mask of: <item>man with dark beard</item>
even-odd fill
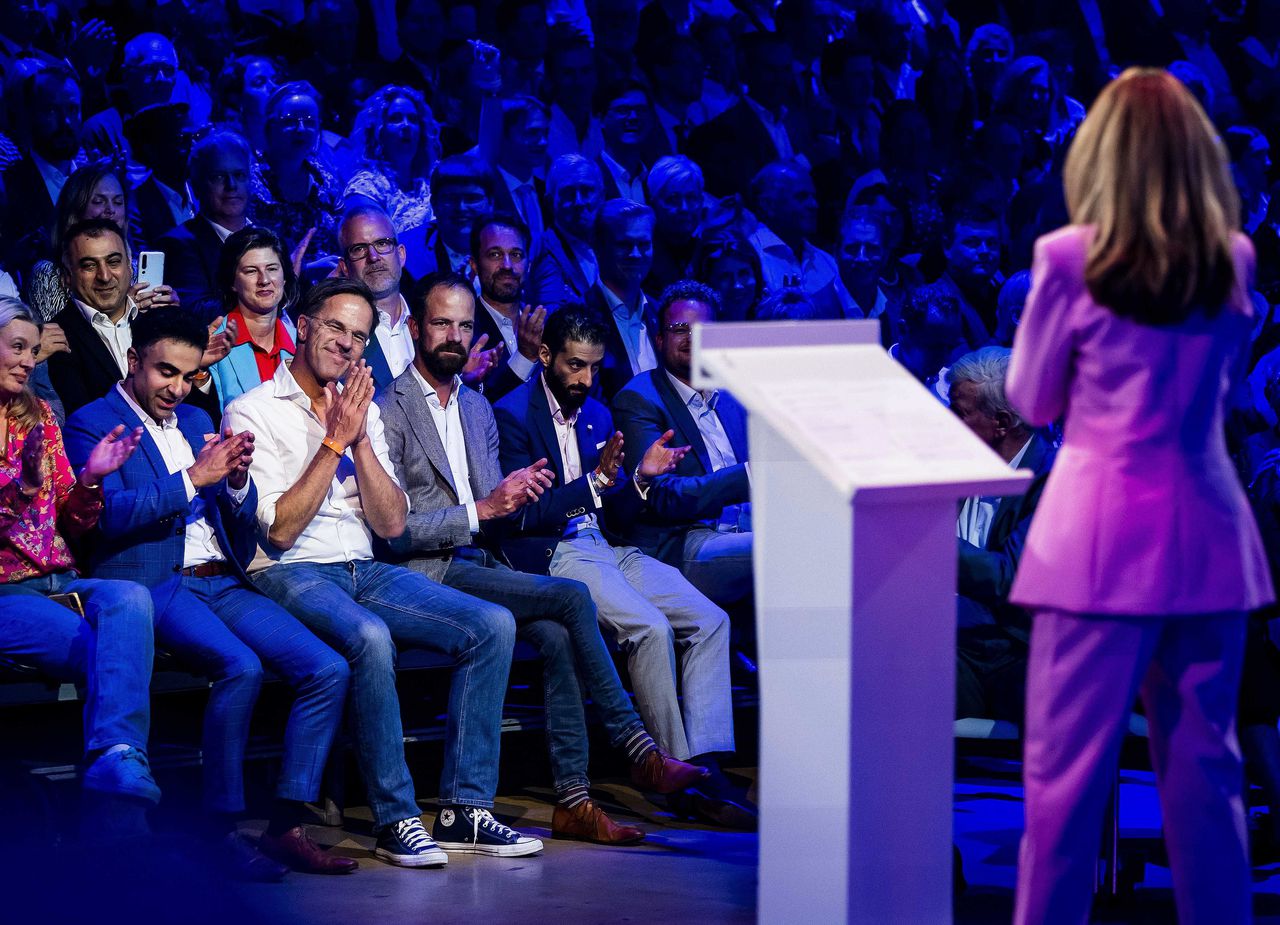
[[[539,345],[546,313],[542,306],[534,307],[521,303],[521,294],[530,263],[530,231],[520,218],[510,214],[490,214],[477,221],[471,232],[471,267],[480,285],[480,309],[475,312],[474,329],[479,345],[498,350],[499,359],[494,370],[486,376],[478,389],[493,403],[532,377],[537,367]]]
[[[606,327],[592,312],[567,305],[548,318],[539,352],[544,371],[495,405],[502,468],[545,467],[555,472],[555,485],[529,499],[519,518],[520,535],[503,539],[503,551],[520,570],[579,581],[587,586],[597,607],[599,622],[628,656],[629,672],[643,721],[665,751],[693,763],[715,767],[718,754],[735,750],[729,674],[729,620],[724,611],[701,593],[675,568],[622,541],[626,525],[638,516],[658,475],[672,471],[691,447],[666,448],[675,431],[663,432],[647,449],[632,449],[643,457],[630,479],[622,468],[624,435],[615,429],[607,407],[588,396],[605,358]],[[724,824],[752,825],[752,816],[723,777],[716,774],[696,783],[692,810]],[[669,453],[672,462],[657,465]]]
[[[388,543],[396,559],[433,580],[508,609],[516,619],[518,635],[536,646],[545,659],[547,730],[558,800],[552,820],[552,834],[607,844],[630,844],[644,838],[641,829],[615,824],[588,796],[587,770],[588,745],[581,690],[584,684],[600,712],[612,744],[627,751],[637,785],[662,792],[679,790],[698,780],[704,772],[659,752],[626,695],[598,627],[596,609],[587,588],[576,581],[512,571],[495,542],[502,525],[550,488],[553,476],[545,458],[533,460],[502,478],[497,449],[497,428],[489,404],[460,380],[474,330],[475,298],[466,278],[443,272],[424,278],[409,324],[418,350],[411,366],[378,398],[390,457],[398,480],[411,498],[405,533]],[[652,479],[671,470],[682,453],[656,441],[637,467],[637,478]]]

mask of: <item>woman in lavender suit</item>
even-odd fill
[[[1027,422],[1038,426],[1065,417],[1065,439],[1034,519],[1010,598],[1035,613],[1029,659],[1025,757],[1026,830],[1021,844],[1015,922],[1084,924],[1088,916],[1102,816],[1130,708],[1139,694],[1145,706],[1180,922],[1244,923],[1250,920],[1250,880],[1235,713],[1247,612],[1274,599],[1265,555],[1245,497],[1225,448],[1222,405],[1250,334],[1253,249],[1239,229],[1239,204],[1216,133],[1188,90],[1163,70],[1129,69],[1104,90],[1076,136],[1063,173],[1072,224],[1037,241],[1029,299],[1014,344],[1006,395]]]

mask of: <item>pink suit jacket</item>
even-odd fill
[[[1015,338],[1006,387],[1008,399],[1030,425],[1043,426],[1065,414],[1064,440],[1031,526],[1010,599],[1027,608],[1114,615],[1181,615],[1253,610],[1275,599],[1266,558],[1246,497],[1226,452],[1222,411],[1234,368],[1249,338],[1253,310],[1247,294],[1254,263],[1252,244],[1240,234],[1233,243],[1237,282],[1228,304],[1212,317],[1197,315],[1173,327],[1152,327],[1118,316],[1093,301],[1083,280],[1091,228],[1070,225],[1040,239],[1035,246],[1031,291]]]

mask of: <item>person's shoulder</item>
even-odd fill
[[[212,420],[208,413],[203,409],[184,402],[175,407],[175,413],[178,417],[179,425],[194,425],[202,429],[205,434],[214,432]]]
[[[665,375],[662,369],[658,367],[641,373],[631,378],[615,395],[613,401],[615,406],[621,398],[625,403],[628,399],[652,402],[658,397],[658,376]]]
[[[1081,261],[1085,259],[1094,234],[1094,228],[1090,225],[1067,225],[1044,235],[1037,239],[1035,246],[1037,253],[1048,259],[1062,262]]]
[[[268,380],[239,395],[226,406],[226,414],[231,415],[237,413],[249,412],[256,407],[260,407],[267,403],[274,401],[275,395],[274,380]]]
[[[533,386],[540,380],[536,376],[518,386],[494,403],[494,411],[521,420],[525,418]]]

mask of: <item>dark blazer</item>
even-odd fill
[[[493,209],[495,213],[524,217],[502,175],[495,167],[494,172],[496,179],[494,186]],[[544,205],[546,194],[545,180],[533,176],[532,181],[544,234],[535,235],[530,244],[528,256],[531,261],[540,253],[546,228],[549,223],[549,211]],[[531,231],[537,230],[531,227]]]
[[[432,222],[422,230],[415,229],[414,237],[402,242],[406,247],[405,271],[415,280],[420,280],[428,274],[441,270],[451,270],[449,255],[440,237],[436,224]]]
[[[595,313],[606,329],[605,355],[593,394],[606,404],[611,404],[614,396],[634,377],[624,341],[600,282],[588,289],[585,305],[588,311]],[[646,333],[653,347],[653,334],[657,328],[655,307],[646,295],[644,314]]]
[[[483,335],[489,336],[484,349],[490,349],[497,345],[499,341],[503,341],[505,362],[488,374],[478,390],[490,403],[494,403],[524,383],[525,380],[510,368],[510,357],[519,349],[517,344],[509,343],[488,311],[477,298],[475,308],[475,316],[473,332],[473,344]],[[535,362],[534,370],[530,375],[531,379],[536,378],[541,366]]]
[[[510,472],[545,457],[555,474],[554,486],[524,508],[519,532],[504,537],[500,542],[513,568],[544,575],[569,520],[595,510],[599,517],[602,534],[612,543],[621,543],[620,527],[641,511],[645,503],[628,479],[618,478],[614,487],[603,493],[601,509],[595,509],[588,480],[599,462],[600,450],[614,430],[608,409],[589,397],[579,413],[575,430],[583,475],[567,484],[554,424],[540,375],[505,396],[494,408],[499,437],[501,471]]]
[[[84,406],[106,395],[124,376],[109,350],[73,301],[69,301],[67,306],[51,320],[61,326],[66,336],[71,351],[54,354],[47,361],[50,379],[61,400],[68,416]],[[208,393],[193,388],[187,400],[190,405],[201,409],[217,424],[222,420],[216,386],[211,382]]]
[[[497,521],[483,522],[480,536],[472,536],[465,506],[459,503],[455,477],[422,390],[411,369],[407,369],[377,398],[390,458],[400,485],[410,497],[410,510],[404,535],[385,544],[389,557],[437,581],[441,581],[457,548],[477,545],[496,551],[499,545],[485,541],[497,532]],[[474,500],[488,496],[501,481],[498,431],[491,406],[475,390],[463,385],[457,394],[468,468],[468,483]]]
[[[43,177],[29,154],[24,154],[21,159],[10,164],[0,178],[4,199],[2,215],[4,224],[0,228],[0,250],[4,267],[17,277],[21,276],[24,289],[33,264],[48,251],[50,229],[55,219],[55,203],[50,197]]]
[[[363,358],[372,372],[376,392],[380,392],[389,386],[395,379],[375,333],[370,338],[363,352]]]
[[[986,606],[1009,634],[1025,642],[1029,641],[1030,621],[1025,610],[1007,602],[1031,522],[1055,457],[1054,447],[1042,435],[1034,434],[1018,468],[1034,471],[1035,477],[1025,495],[1002,498],[996,509],[985,547],[981,548],[959,539],[958,593]]]
[[[209,221],[198,215],[173,229],[155,241],[155,248],[165,253],[164,281],[178,292],[182,305],[190,309],[207,300],[218,300],[216,276],[222,242]]]
[[[97,526],[98,538],[90,545],[94,577],[135,581],[151,588],[157,613],[162,613],[180,582],[184,556],[185,524],[191,510],[181,473],[170,473],[158,446],[146,431],[137,449],[119,470],[103,478],[104,508]],[[246,586],[252,587],[245,570],[256,554],[256,490],[251,481],[247,497],[238,507],[232,503],[225,482],[199,490],[211,525],[226,559]],[[113,387],[105,396],[82,407],[66,422],[65,439],[68,456],[77,469],[84,465],[95,445],[121,422],[132,428],[144,422]],[[215,431],[205,411],[182,404],[177,407],[178,427],[197,456],[206,435]]]
[[[632,474],[647,448],[667,430],[676,431],[670,445],[692,447],[673,472],[655,479],[649,490],[648,506],[623,532],[628,542],[650,555],[680,568],[685,535],[696,522],[717,517],[725,506],[750,501],[750,487],[745,463],[749,460],[746,411],[728,392],[720,391],[716,409],[739,463],[716,472],[696,421],[661,367],[636,376],[613,399],[614,422],[624,435],[624,464]]]
[[[525,284],[525,296],[530,304],[544,306],[551,312],[566,302],[583,302],[591,284],[582,271],[577,259],[569,252],[559,232],[553,228],[548,228],[539,253],[531,268]]]

